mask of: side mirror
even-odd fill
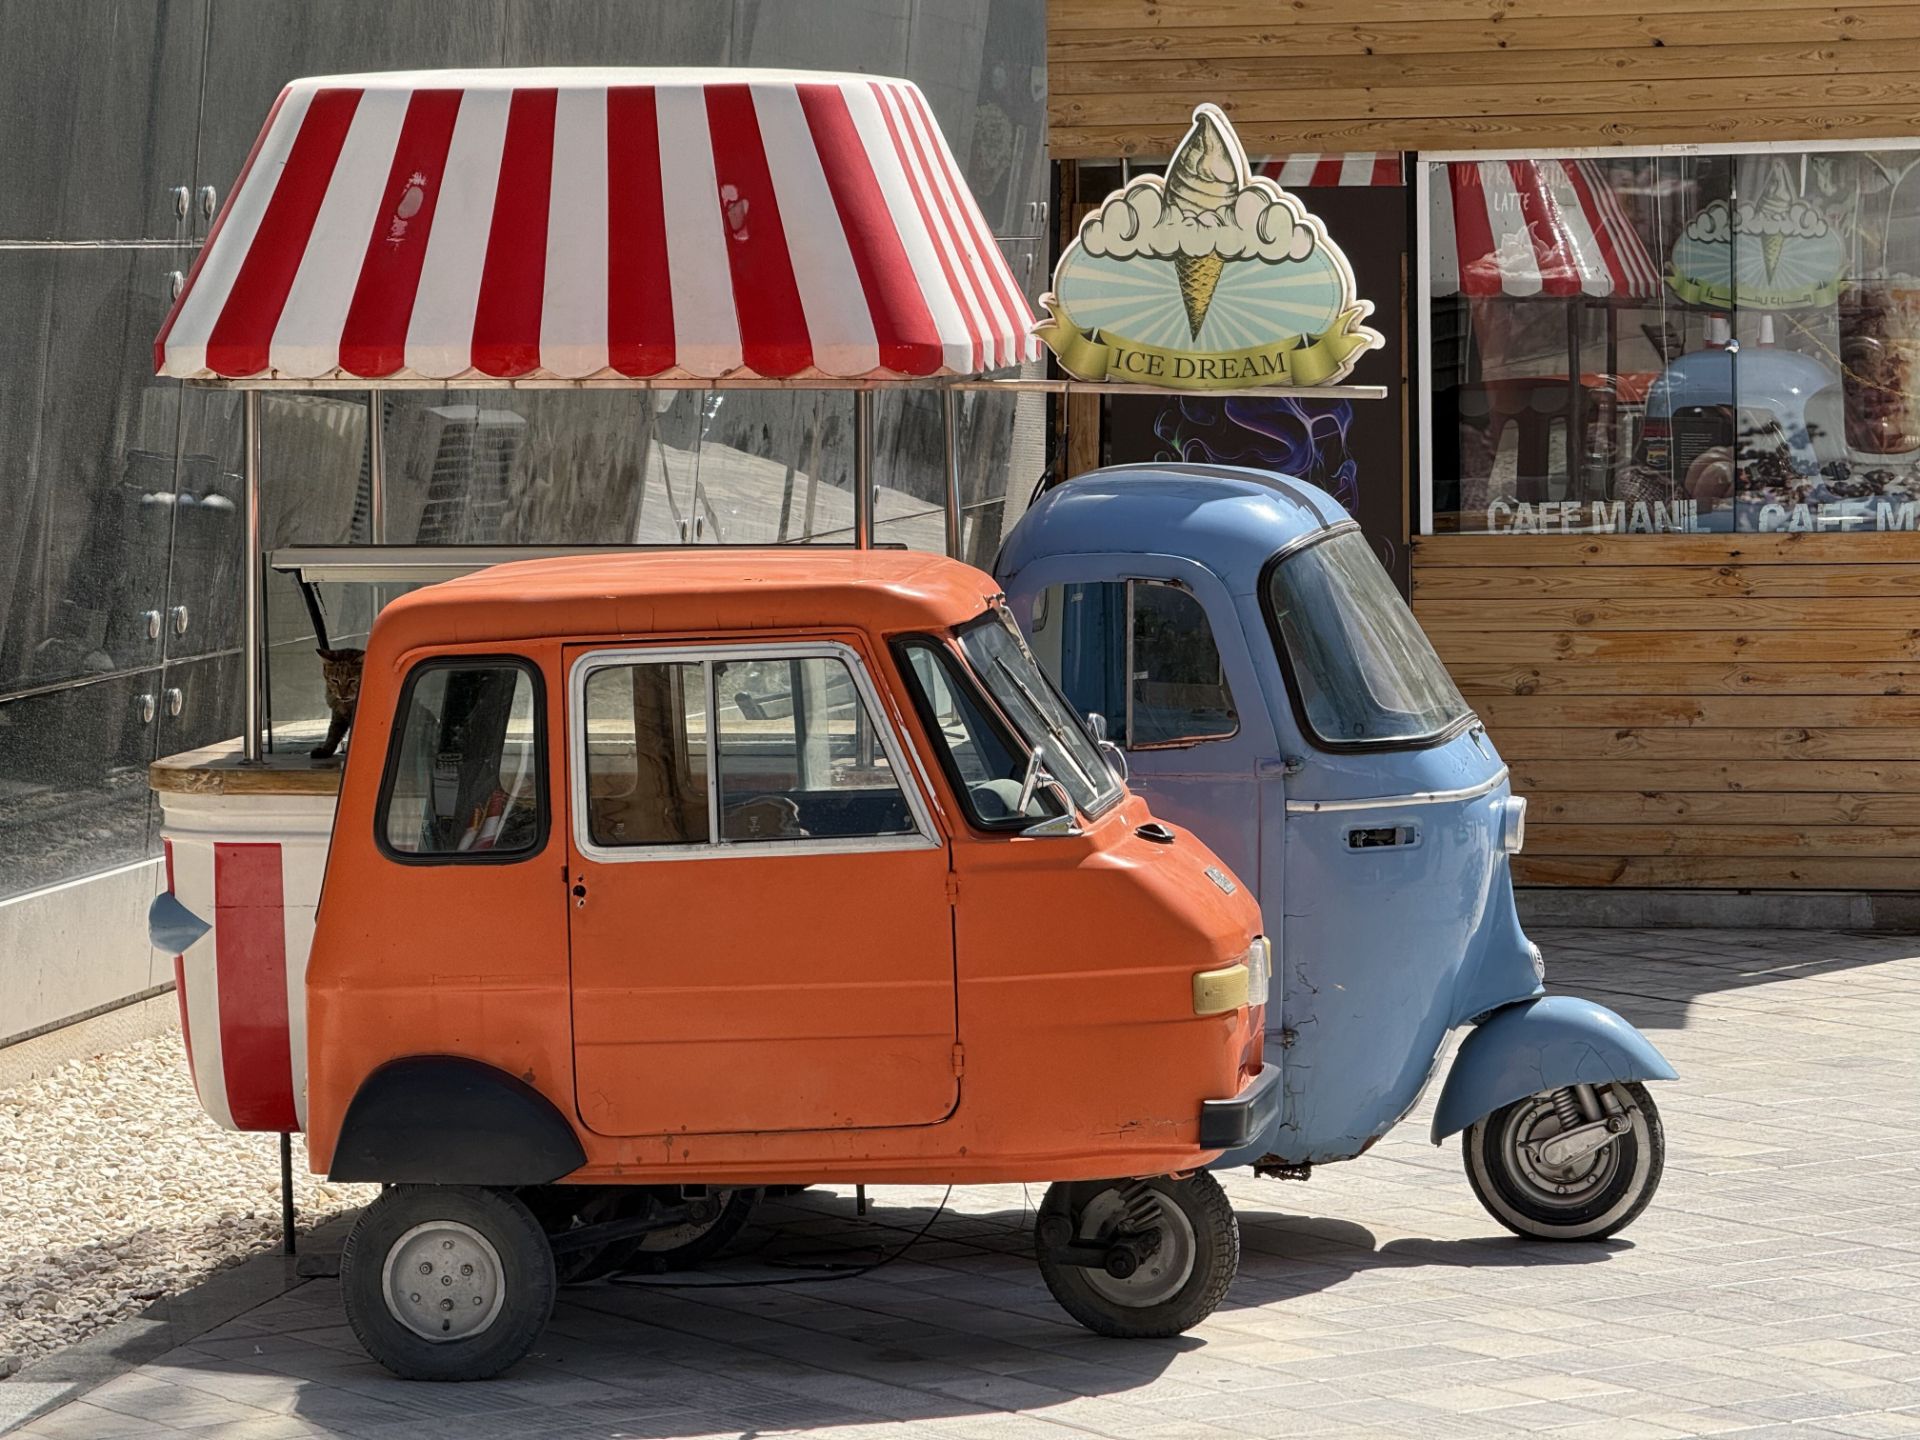
[[[1026,826],[1020,833],[1026,836],[1049,836],[1079,834],[1072,800],[1066,789],[1047,771],[1039,750],[1030,751],[1015,814],[1024,816],[1036,793],[1044,789],[1061,809],[1058,815],[1046,817]]]
[[[1123,785],[1129,780],[1129,768],[1124,751],[1109,739],[1106,717],[1098,712],[1090,712],[1086,718],[1086,730],[1110,771]]]

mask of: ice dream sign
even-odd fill
[[[1085,219],[1055,268],[1052,291],[1040,298],[1050,317],[1034,328],[1068,372],[1081,379],[1196,389],[1331,385],[1345,378],[1363,353],[1384,344],[1381,335],[1362,324],[1374,307],[1356,296],[1351,267],[1320,221],[1272,179],[1252,174],[1244,150],[1222,110],[1202,103],[1163,176],[1137,176]]]

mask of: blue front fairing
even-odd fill
[[[1276,983],[1283,995],[1267,1052],[1285,1067],[1286,1096],[1277,1130],[1222,1164],[1246,1163],[1270,1152],[1293,1164],[1352,1157],[1383,1134],[1416,1103],[1451,1028],[1504,1003],[1540,992],[1534,948],[1520,929],[1501,840],[1510,788],[1493,746],[1476,727],[1428,750],[1311,755],[1286,795],[1282,924],[1284,939]]]

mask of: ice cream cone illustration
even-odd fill
[[[1786,224],[1792,210],[1793,196],[1790,181],[1784,167],[1776,167],[1756,212],[1770,222],[1762,234],[1762,252],[1767,278],[1771,282],[1788,236]]]
[[[1197,217],[1230,205],[1248,181],[1245,157],[1217,107],[1203,104],[1196,109],[1193,124],[1176,151],[1165,174],[1165,194],[1169,203]],[[1197,339],[1225,263],[1221,254],[1181,255],[1175,258],[1176,275],[1192,338]]]

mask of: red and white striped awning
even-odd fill
[[[872,380],[980,373],[1037,357],[1030,310],[922,94],[908,81],[810,72],[557,69],[376,74],[296,80],[281,93],[156,343],[156,371],[169,377],[437,383],[460,380]]]
[[[1343,153],[1298,153],[1269,157],[1257,167],[1258,173],[1270,177],[1289,190],[1313,187],[1403,186],[1402,152],[1347,152]]]
[[[1445,184],[1436,174],[1429,185],[1430,265],[1433,295],[1599,297],[1651,299],[1661,291],[1661,273],[1598,167],[1588,160],[1488,160],[1434,163],[1446,172]]]

